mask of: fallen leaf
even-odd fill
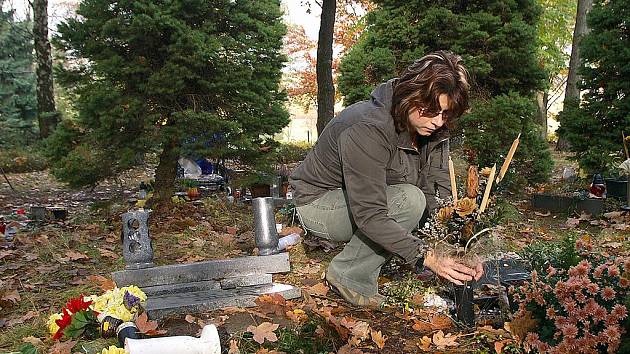
[[[164,330],[157,330],[158,322],[149,320],[146,312],[143,312],[135,321],[137,327],[140,332],[150,336],[164,334],[168,331]]]
[[[308,317],[304,311],[300,309],[295,309],[291,311],[286,311],[286,316],[291,320],[294,322],[298,323],[306,321]]]
[[[274,331],[280,326],[277,324],[273,324],[269,322],[264,322],[257,326],[250,325],[247,329],[247,331],[253,333],[253,340],[262,345],[265,341],[265,339],[271,342],[276,342],[278,339]]]
[[[421,342],[417,343],[418,347],[422,350],[425,351],[429,351],[430,345],[431,347],[432,342],[431,338],[427,337],[428,336],[423,336],[420,341]]]
[[[280,316],[285,314],[286,301],[282,295],[278,293],[274,293],[272,294],[265,294],[258,297],[254,302],[259,306],[261,311],[265,314],[274,313]]]
[[[189,314],[185,316],[185,321],[189,323],[195,323],[197,320],[197,318]]]
[[[457,337],[449,333],[445,335],[442,330],[440,330],[433,335],[432,340],[433,344],[435,344],[440,350],[446,348],[444,347],[452,346],[456,346],[460,345],[456,342]]]
[[[77,341],[67,341],[65,342],[60,342],[56,343],[49,349],[48,354],[71,354],[71,349],[76,345]]]
[[[498,341],[494,343],[494,347],[497,354],[502,354],[504,346],[514,341],[511,339],[506,339],[504,340]]]
[[[328,286],[327,286],[323,283],[320,282],[308,288],[307,289],[308,293],[312,295],[326,296],[329,290]]]
[[[101,255],[101,256],[106,257],[112,258],[113,260],[117,260],[119,257],[119,255],[114,252],[111,251],[103,248],[98,248],[98,250]]]
[[[231,235],[236,235],[238,231],[238,228],[230,226],[226,226],[226,232]]]
[[[388,338],[382,334],[381,331],[376,331],[372,330],[370,333],[372,341],[376,344],[379,349],[383,349],[385,342]]]
[[[34,345],[34,346],[38,346],[42,344],[42,340],[39,338],[32,336],[27,336],[29,337],[22,338],[22,341],[26,343],[30,343]]]
[[[297,227],[285,227],[279,232],[279,236],[285,236],[296,233],[296,234],[300,234],[298,235],[303,236],[304,232],[302,228],[295,226]]]
[[[86,259],[86,260],[89,259],[89,256],[80,252],[72,250],[68,250],[65,254],[71,261],[81,260]]]
[[[534,214],[538,216],[545,217],[552,215],[550,214],[552,213],[548,211],[545,213],[543,213],[535,211]]]
[[[580,220],[581,219],[572,218],[568,218],[565,224],[567,228],[574,228],[578,226],[579,226]]]
[[[240,354],[240,350],[238,346],[238,342],[236,340],[232,339],[230,341],[229,351],[228,349],[228,354]]]
[[[21,298],[17,290],[11,290],[13,291],[6,292],[0,299],[2,301],[8,302],[12,302],[15,304],[19,301],[20,301]]]
[[[363,352],[359,349],[351,347],[349,344],[347,344],[343,346],[337,351],[337,354],[363,354]]]
[[[88,281],[95,283],[104,291],[110,290],[115,288],[116,284],[113,280],[100,275],[91,275],[87,277]]]

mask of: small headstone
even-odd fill
[[[142,268],[153,267],[153,250],[148,229],[148,219],[150,212],[143,210],[138,210],[122,214],[122,232],[123,256],[126,265],[126,269],[138,269]]]

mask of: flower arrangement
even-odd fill
[[[478,240],[479,236],[491,230],[493,211],[486,211],[491,201],[489,193],[496,168],[484,168],[479,172],[477,166],[471,165],[468,170],[465,195],[459,199],[453,173],[451,173],[453,194],[451,198],[437,200],[439,207],[420,231],[433,243],[434,251],[440,256],[457,257],[465,263],[475,264],[480,252]],[[478,192],[482,188],[486,191],[483,195]],[[475,246],[475,252],[469,252]]]
[[[485,250],[477,237],[491,230],[494,212],[485,212],[492,201],[491,194],[492,187],[501,182],[509,167],[520,140],[520,133],[514,141],[498,173],[497,172],[496,163],[492,168],[486,167],[479,171],[477,166],[472,165],[468,167],[464,198],[459,198],[453,163],[449,156],[448,167],[452,194],[450,198],[443,196],[438,200],[439,207],[420,231],[426,236],[430,242],[434,243],[433,248],[438,256],[444,256],[455,257],[464,263],[471,265],[478,263],[479,258]],[[474,252],[470,252],[473,246],[476,248]],[[483,194],[479,193],[483,189]]]
[[[147,296],[137,286],[126,286],[128,287],[110,289],[103,294],[87,296],[81,295],[79,297],[70,299],[60,313],[52,314],[47,321],[47,325],[50,334],[55,341],[63,337],[72,338],[77,338],[83,335],[89,338],[95,338],[99,332],[102,336],[107,337],[115,333],[116,327],[124,322],[132,321],[138,316],[147,300]]]
[[[628,320],[628,309],[630,305],[630,259],[606,257],[592,252],[592,247],[588,241],[580,239],[575,243],[583,258],[578,264],[565,269],[560,269],[549,266],[543,276],[534,271],[531,280],[520,287],[509,289],[515,300],[520,304],[513,323],[529,323],[530,328],[521,329],[526,350],[542,353],[567,353],[580,348],[581,352],[617,352],[621,343],[622,335],[630,329],[630,320]]]

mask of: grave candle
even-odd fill
[[[494,164],[491,170],[484,193],[484,194],[479,210],[479,214],[483,213],[488,203],[488,201],[491,189],[494,179],[496,171],[496,164]]]
[[[520,134],[521,136],[520,132],[519,134],[515,140],[514,140],[506,158],[500,170],[500,172],[497,179],[497,183],[499,183],[503,178],[509,166],[520,141]]]
[[[454,169],[453,163],[451,157],[449,156],[448,166],[452,193],[453,203],[456,204],[458,200],[456,183]]]

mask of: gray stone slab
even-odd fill
[[[149,297],[147,301],[146,309],[150,318],[155,319],[177,314],[190,314],[210,311],[232,306],[237,307],[251,307],[256,306],[254,300],[262,294],[279,293],[286,299],[292,299],[301,296],[301,290],[290,285],[273,283],[275,284],[270,284],[239,288],[227,290],[212,290]]]
[[[287,252],[268,256],[254,256],[201,262],[189,264],[170,265],[141,269],[113,272],[112,277],[118,286],[136,285],[142,288],[150,286],[197,282],[207,280],[217,280],[225,278],[257,274],[280,273],[290,271],[289,256]]]
[[[233,289],[239,287],[251,286],[256,285],[270,284],[273,282],[271,274],[258,274],[254,275],[251,275],[239,277],[227,278],[220,281],[220,287],[223,289]]]
[[[228,278],[221,280],[213,280],[163,285],[144,287],[142,289],[149,297],[156,296],[181,293],[192,292],[207,290],[232,289],[239,287],[267,284],[272,284],[272,274],[256,274],[252,275]]]
[[[179,293],[207,290],[217,290],[221,289],[221,285],[220,281],[212,280],[204,281],[184,283],[161,285],[154,286],[142,287],[142,289],[148,297]]]

